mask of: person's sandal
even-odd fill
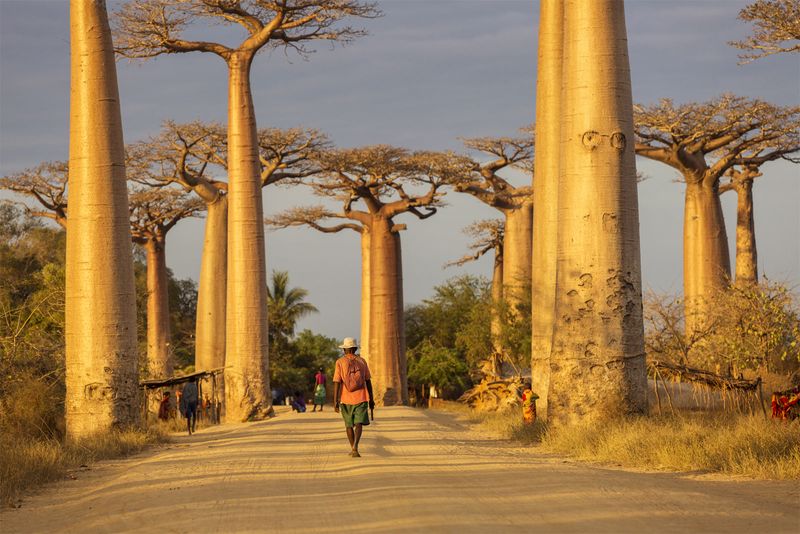
[[[361,457],[360,453],[356,450],[353,450],[351,454],[352,457]]]

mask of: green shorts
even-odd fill
[[[346,428],[350,428],[358,424],[369,425],[368,402],[364,402],[354,405],[340,403],[340,411],[345,423]]]

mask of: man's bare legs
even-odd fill
[[[352,450],[351,455],[355,457],[360,457],[360,454],[358,452],[358,446],[362,435],[363,425],[361,424],[357,424],[353,427],[346,427],[346,431],[349,442]]]

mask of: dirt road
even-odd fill
[[[119,462],[104,463],[78,475],[78,480],[59,483],[26,500],[21,508],[0,513],[0,532],[17,532],[375,532],[639,532],[797,532],[800,526],[799,484],[749,481],[659,473],[642,473],[589,466],[521,449],[473,434],[450,415],[403,408],[377,409],[378,420],[366,430],[360,459],[350,458],[340,418],[334,413],[281,414],[268,422],[223,426],[204,430],[192,437],[181,437],[168,447]]]

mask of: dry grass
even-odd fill
[[[581,460],[613,464],[644,469],[678,471],[703,471],[745,476],[761,479],[800,479],[800,420],[790,423],[768,419],[760,415],[684,413],[676,417],[641,417],[575,427],[549,429],[539,422],[532,426],[524,425],[518,410],[496,413],[479,413],[468,409],[449,406],[448,410],[462,414],[480,430],[501,438],[525,444],[535,444],[542,451],[555,453]]]
[[[96,461],[129,455],[140,451],[149,445],[166,441],[166,433],[157,427],[146,431],[138,430],[120,430],[97,435],[77,443],[64,444],[57,440],[15,436],[5,432],[0,432],[0,503],[13,506],[26,491],[51,481],[62,479],[72,470]]]

